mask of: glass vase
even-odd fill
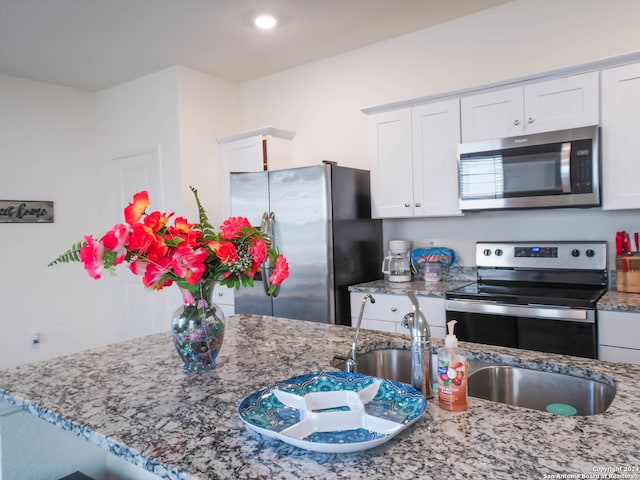
[[[215,281],[202,281],[191,289],[179,286],[183,299],[183,304],[175,313],[172,320],[172,333],[173,341],[177,351],[184,363],[184,368],[188,371],[210,370],[214,368],[223,343],[225,328],[225,319],[222,310],[211,301]]]

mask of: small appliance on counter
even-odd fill
[[[389,240],[389,253],[384,259],[382,265],[382,273],[386,275],[389,282],[407,282],[411,281],[410,253],[411,247],[410,242],[405,240]]]
[[[452,266],[456,261],[455,252],[451,249],[443,247],[432,247],[428,248],[422,248],[414,249],[411,256],[412,264],[419,276],[423,278],[426,282],[437,282],[442,279],[443,269]]]

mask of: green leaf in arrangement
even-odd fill
[[[199,214],[199,227],[204,230],[209,230],[213,231],[214,230],[213,226],[209,223],[208,218],[206,212],[201,203],[198,194],[197,189],[192,186],[189,187],[194,195],[196,201]]]
[[[81,248],[86,245],[86,242],[82,241],[75,244],[68,250],[60,255],[54,260],[47,265],[51,266],[62,263],[79,262],[80,260],[79,253]]]

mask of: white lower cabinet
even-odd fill
[[[234,289],[229,287],[216,284],[213,291],[213,296],[212,301],[220,307],[225,316],[233,315],[235,313],[234,298]]]
[[[640,364],[640,313],[613,311],[598,311],[599,359],[604,361],[623,362],[627,363]]]
[[[366,302],[364,310],[361,328],[398,333],[403,333],[409,336],[409,331],[401,326],[402,317],[413,311],[413,307],[407,295],[386,294],[374,293],[375,303]],[[444,298],[418,296],[421,309],[430,327],[432,338],[445,338],[445,313]],[[351,312],[352,326],[356,326],[362,303],[365,293],[359,292],[350,293],[351,301]]]

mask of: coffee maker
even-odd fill
[[[382,273],[388,276],[387,280],[391,282],[407,282],[411,281],[410,257],[410,251],[411,249],[410,242],[405,240],[390,240],[388,254],[384,259],[382,265]]]

